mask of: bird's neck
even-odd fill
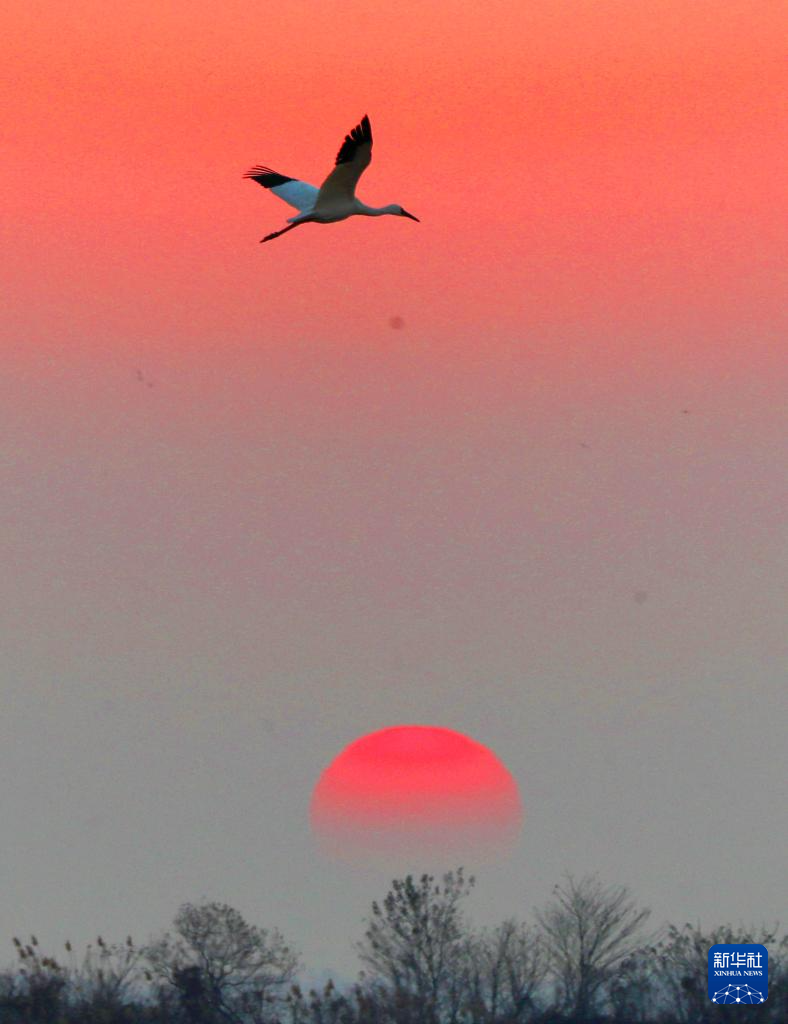
[[[369,206],[359,201],[359,214],[370,216],[380,216],[389,214],[394,215],[399,213],[399,207],[393,204],[378,208]]]

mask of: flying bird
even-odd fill
[[[277,237],[306,222],[329,223],[343,220],[354,215],[372,216],[393,215],[406,217],[416,221],[420,220],[395,203],[379,208],[366,205],[355,196],[355,190],[362,173],[371,162],[372,136],[369,117],[365,114],[360,123],[346,135],[337,155],[334,168],[319,188],[305,182],[279,174],[268,167],[255,166],[243,176],[252,179],[299,211],[296,216],[288,218],[288,227],[269,234],[259,241],[264,242]]]

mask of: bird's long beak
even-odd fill
[[[411,219],[417,222],[421,222],[418,220],[420,219],[415,216],[409,213],[403,209],[402,211],[402,215]]]

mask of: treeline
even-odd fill
[[[67,942],[61,953],[44,953],[36,937],[15,938],[16,962],[0,973],[0,1024],[604,1024],[704,1024],[717,1021],[788,1022],[788,936],[725,926],[706,932],[689,924],[647,932],[648,909],[639,907],[626,888],[604,885],[594,876],[566,877],[531,923],[510,919],[491,929],[477,930],[469,924],[462,905],[475,883],[461,868],[438,879],[428,875],[395,880],[383,901],[373,903],[357,948],[362,968],[357,983],[340,991],[331,981],[322,990],[305,992],[297,983],[300,959],[278,931],[251,926],[236,909],[214,901],[181,906],[169,931],[147,945],[98,939],[80,954]],[[769,998],[760,1005],[713,1005],[707,997],[707,955],[710,945],[722,942],[758,942],[769,948]]]

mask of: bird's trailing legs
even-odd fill
[[[299,223],[291,224],[285,228],[270,234],[269,234],[260,240],[261,243],[275,238],[298,226],[301,222],[297,222]]]

